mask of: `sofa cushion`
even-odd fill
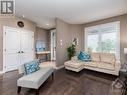
[[[114,70],[115,68],[115,66],[111,64],[108,64],[104,62],[102,62],[97,66],[100,68],[110,70]]]
[[[102,53],[100,54],[101,62],[103,62],[108,63],[114,65],[115,61],[115,54],[111,53]]]
[[[66,66],[67,66],[75,68],[81,68],[79,67],[83,66],[82,62],[74,61],[76,62],[72,61],[68,61],[63,64]]]
[[[53,68],[51,67],[44,67],[46,68],[41,68],[37,71],[31,74],[27,75],[26,75],[18,79],[17,84],[17,85],[22,87],[33,88],[38,89],[42,84],[43,83],[44,83],[46,79],[50,76],[53,71]]]
[[[35,60],[24,64],[25,69],[26,73],[26,74],[30,74],[34,72],[35,72],[40,69],[38,60]]]
[[[85,52],[83,52],[81,51],[78,56],[78,60],[85,61],[86,62],[91,61],[91,59],[90,54],[89,54]]]
[[[97,62],[101,61],[100,60],[100,53],[91,53],[91,57],[92,61]]]
[[[97,67],[98,67],[98,66],[100,62],[86,62],[85,61],[84,66]]]

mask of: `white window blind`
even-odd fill
[[[120,59],[120,22],[118,21],[116,22],[115,22],[104,24],[99,25],[85,28],[85,50],[88,50],[86,51],[91,50],[93,52],[102,52],[111,53],[115,53],[118,60]]]

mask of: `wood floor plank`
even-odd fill
[[[52,81],[50,77],[41,87],[40,90],[40,95],[109,95],[109,93],[111,86],[112,81],[114,81],[116,77],[115,76],[101,73],[87,70],[84,70],[78,73],[73,72],[69,71],[66,72],[65,69],[62,69],[55,71],[54,80]],[[11,72],[7,73],[2,76],[0,76],[0,95],[17,95],[17,89],[16,82],[19,77],[18,72],[16,71]],[[31,89],[23,88],[21,91],[20,95],[35,95],[35,90]]]

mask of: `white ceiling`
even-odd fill
[[[61,19],[71,24],[80,24],[89,22],[106,18],[123,14],[127,13],[127,0],[15,0],[16,2],[16,15],[18,16],[20,16],[24,15],[25,17],[26,18],[37,23],[38,26],[45,28],[50,28],[55,26],[55,19],[56,17]],[[45,25],[48,24],[50,25]]]

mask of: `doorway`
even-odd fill
[[[51,31],[51,48],[50,46],[51,50],[51,61],[55,61],[56,59],[56,29],[52,30]]]

